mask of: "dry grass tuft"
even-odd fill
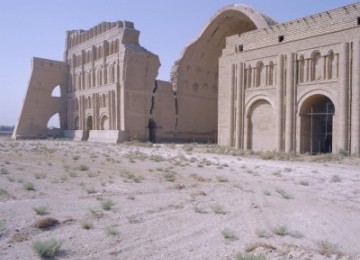
[[[267,249],[274,250],[278,249],[276,247],[270,244],[261,242],[255,242],[257,243],[252,243],[245,246],[244,251],[248,253],[251,252],[252,252],[258,248],[262,248]]]
[[[54,227],[59,224],[59,221],[57,219],[50,217],[46,217],[36,220],[34,225],[36,228],[43,229],[49,229],[53,227]]]

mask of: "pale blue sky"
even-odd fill
[[[182,50],[200,31],[213,14],[223,6],[235,3],[243,3],[248,5],[280,22],[284,22],[356,2],[347,0],[245,0],[237,2],[232,0],[79,0],[0,0],[0,125],[14,125],[19,114],[30,74],[30,61],[33,56],[58,60],[63,60],[65,36],[65,31],[75,29],[87,29],[103,21],[128,20],[134,22],[135,26],[140,32],[140,43],[146,48],[159,56],[162,65],[159,72],[159,79],[168,80],[170,69],[174,61],[178,59]]]

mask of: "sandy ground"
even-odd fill
[[[329,259],[360,259],[360,158],[324,161],[324,157],[312,157],[296,161],[265,160],[258,156],[238,156],[221,154],[215,146],[162,144],[151,147],[141,147],[135,144],[101,144],[61,140],[27,141],[14,141],[1,136],[0,141],[0,259],[39,259],[32,247],[34,241],[54,238],[63,242],[58,259],[241,259],[239,253],[254,256],[264,255],[268,259]],[[47,231],[36,228],[34,223],[45,217],[53,217],[60,223]],[[46,207],[47,214],[43,216],[36,214],[33,208]],[[108,211],[102,207],[109,201],[113,202]],[[209,148],[220,153],[207,153]]]

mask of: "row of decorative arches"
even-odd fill
[[[80,55],[74,55],[73,58],[73,62],[72,67],[75,68],[88,63],[93,62],[102,58],[105,57],[118,53],[119,49],[119,41],[117,38],[116,40],[110,41],[106,41],[102,44],[98,46],[92,46],[92,48],[79,54]]]
[[[275,70],[275,66],[272,60],[267,64],[265,66],[263,61],[259,61],[254,68],[250,64],[246,67],[245,72],[244,79],[245,77],[245,87],[248,88],[264,86],[273,86],[275,83],[274,76]]]
[[[99,67],[100,68],[94,69],[90,69],[90,70],[83,73],[81,72],[76,74],[72,76],[72,83],[73,89],[74,91],[81,90],[89,89],[93,87],[109,84],[113,83],[116,81],[117,75],[117,64],[115,61],[115,63]]]
[[[304,58],[304,55],[300,55],[298,62],[298,82],[301,83],[312,81],[326,80],[330,80],[338,78],[338,63],[337,58],[333,50],[329,50],[327,54],[323,55],[318,51],[313,51],[309,58]]]
[[[100,116],[99,124],[100,129],[95,129],[95,123],[92,115],[87,115],[85,123],[85,129],[83,129],[88,131],[93,130],[108,130],[110,129],[109,122],[109,118],[107,114],[104,114]],[[80,124],[79,120],[80,120],[78,116],[74,118],[74,124],[75,130],[79,130],[80,128]]]
[[[104,93],[99,95],[99,100],[98,98],[100,108],[104,108],[108,106],[107,94]],[[92,105],[93,102],[92,101],[93,98],[91,96],[87,96],[85,99],[85,109],[92,109],[93,106]],[[73,107],[74,111],[80,110],[79,109],[79,102],[78,98],[75,98],[73,101]]]

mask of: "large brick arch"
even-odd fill
[[[219,10],[206,24],[197,38],[184,49],[179,60],[176,61],[172,69],[171,77],[171,81],[176,92],[179,106],[178,113],[179,118],[177,128],[178,136],[186,138],[188,136],[194,137],[193,133],[197,133],[199,139],[211,140],[216,140],[217,123],[219,58],[226,43],[226,37],[231,35],[240,34],[256,29],[268,27],[276,22],[253,9],[244,5],[230,5]]]

